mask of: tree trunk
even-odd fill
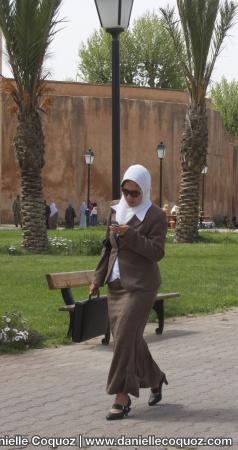
[[[206,107],[205,102],[201,105],[189,106],[186,114],[184,130],[182,138],[181,153],[181,174],[179,198],[179,210],[176,223],[175,238],[175,242],[194,242],[198,236],[199,206],[199,191],[201,172],[206,163],[206,159],[208,142],[208,137],[207,120]]]
[[[25,111],[18,114],[18,125],[15,140],[16,155],[20,167],[21,175],[21,184],[22,188],[21,203],[22,226],[23,232],[23,246],[27,249],[36,252],[44,251],[48,246],[47,233],[45,215],[45,208],[42,189],[41,170],[44,164],[44,138],[42,130],[41,120],[38,112],[34,111],[27,113]]]
[[[41,173],[40,171],[30,170],[22,171],[21,176],[22,193],[21,202],[22,225],[23,235],[23,246],[27,249],[36,252],[40,252],[47,249],[48,245],[45,214],[45,208],[42,190]]]

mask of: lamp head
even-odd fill
[[[133,3],[134,0],[95,0],[95,3],[97,10],[101,26],[107,31],[112,30],[120,30],[122,31],[128,28],[132,9]]]
[[[164,159],[166,151],[166,148],[162,141],[161,140],[160,144],[157,145],[157,154],[159,159]]]
[[[85,161],[87,165],[92,165],[94,160],[94,156],[95,156],[92,150],[91,149],[90,147],[85,153]]]

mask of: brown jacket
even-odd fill
[[[148,291],[156,290],[160,285],[160,274],[157,262],[163,258],[164,254],[164,249],[167,227],[166,217],[160,208],[153,204],[149,209],[146,214],[142,222],[134,215],[128,223],[129,227],[125,235],[116,239],[109,229],[111,221],[115,220],[115,212],[111,209],[108,219],[106,237],[110,239],[111,247],[111,251],[104,247],[98,264],[95,272],[94,283],[100,286],[108,282],[114,263],[117,257],[120,271],[120,281],[123,288],[129,291],[139,290]]]

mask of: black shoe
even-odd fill
[[[112,405],[112,409],[116,409],[120,411],[121,412],[115,413],[109,412],[106,417],[107,420],[118,420],[122,419],[126,416],[127,416],[130,410],[131,410],[130,406],[131,404],[131,400],[129,396],[128,395],[128,400],[127,405],[118,404],[116,403]]]
[[[164,373],[158,389],[151,389],[151,392],[148,403],[149,406],[152,406],[156,404],[161,401],[162,397],[162,386],[164,382],[167,386],[168,384],[168,382],[165,374]]]

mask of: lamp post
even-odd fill
[[[89,227],[89,216],[90,208],[89,210],[90,194],[90,169],[93,163],[94,159],[94,154],[90,147],[85,153],[85,161],[88,168],[88,177],[87,196],[87,210],[85,211],[86,215],[86,219],[87,227]]]
[[[205,174],[207,174],[208,170],[208,166],[204,166],[201,173],[202,173],[202,206],[203,216],[205,215],[204,212],[204,202],[205,186]]]
[[[160,209],[162,206],[162,178],[163,174],[162,171],[162,167],[163,159],[165,158],[166,148],[162,141],[157,146],[157,154],[160,161],[160,177],[159,194],[159,203]]]
[[[133,0],[95,0],[95,2],[101,26],[112,36],[112,200],[120,198],[120,71],[119,36],[121,32],[128,28],[133,4]]]

